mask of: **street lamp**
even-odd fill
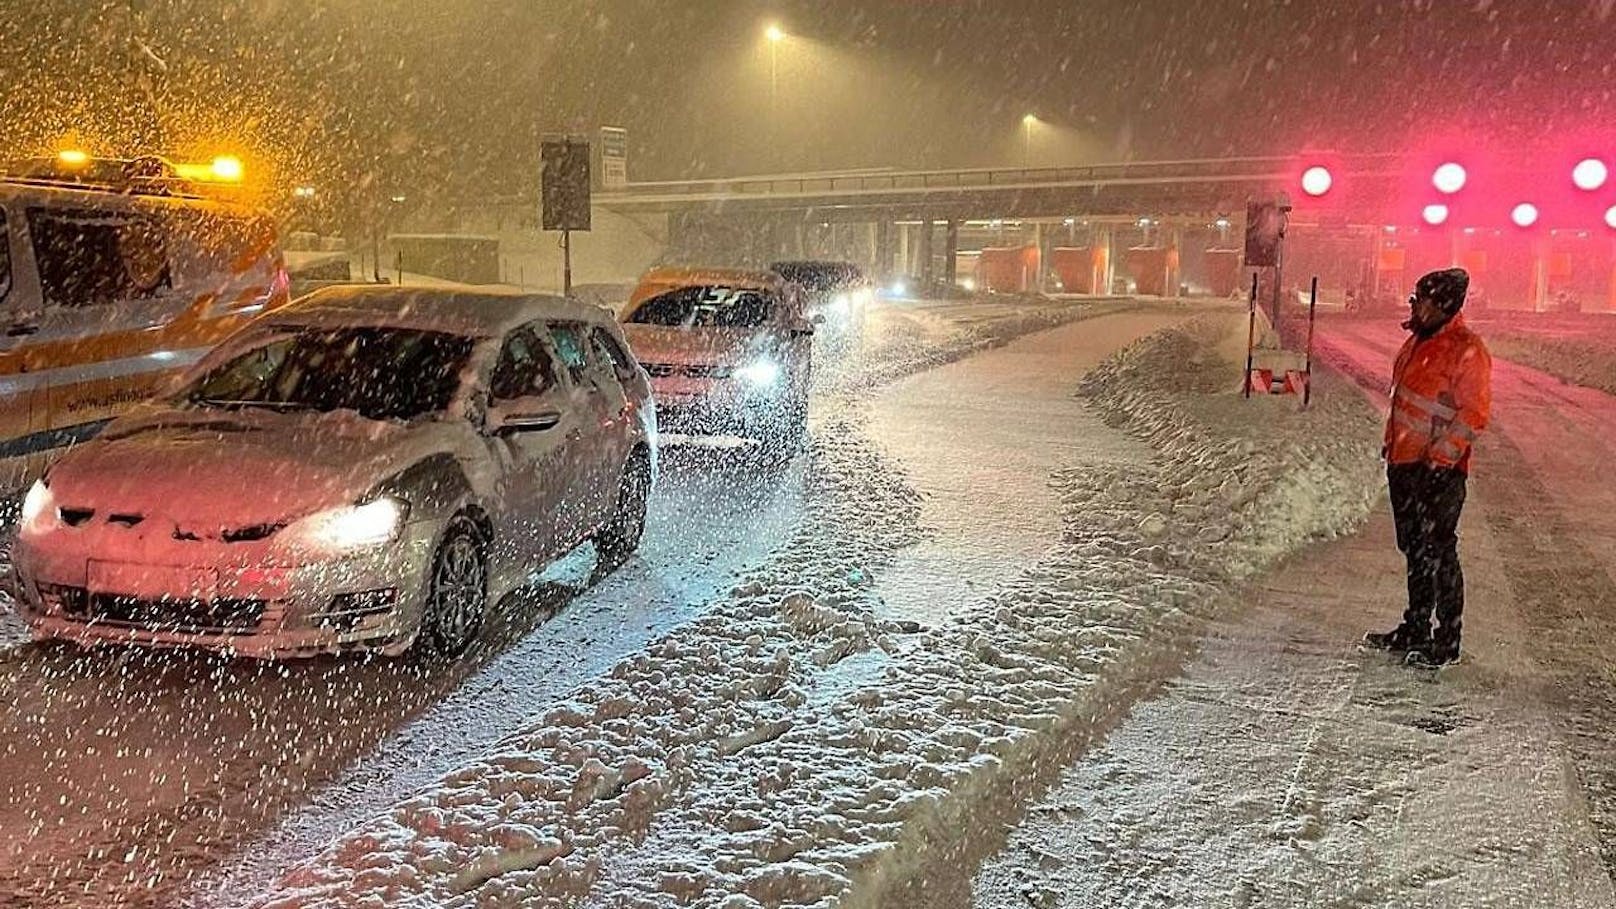
[[[1030,168],[1032,136],[1033,127],[1040,121],[1035,114],[1028,112],[1022,119],[1024,130],[1024,168]]]

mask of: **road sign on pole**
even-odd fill
[[[1276,267],[1279,263],[1279,251],[1285,229],[1285,211],[1289,209],[1274,202],[1262,202],[1252,201],[1247,203],[1245,252],[1245,265],[1250,268],[1265,267]]]
[[[603,189],[619,189],[627,186],[627,129],[615,127],[600,127],[601,167],[601,185]]]
[[[570,136],[564,138],[544,139],[541,148],[542,174],[542,225],[544,230],[589,230],[591,221],[590,150],[588,141],[580,137]]]
[[[546,139],[541,144],[542,173],[541,178],[542,226],[544,230],[560,230],[562,234],[563,268],[563,294],[570,296],[572,288],[571,245],[570,233],[576,230],[589,231],[591,226],[590,148],[588,141],[579,137],[569,136],[564,138]]]

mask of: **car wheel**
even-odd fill
[[[487,591],[487,557],[481,536],[474,524],[465,516],[455,516],[433,556],[428,579],[427,593],[417,647],[438,656],[453,657],[462,654],[476,637],[486,611]]]
[[[650,466],[644,455],[634,454],[625,465],[613,514],[603,529],[596,535],[595,542],[599,559],[610,564],[619,562],[638,549],[645,528],[650,488]]]

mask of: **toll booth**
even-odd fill
[[[1076,294],[1101,294],[1110,291],[1106,286],[1106,275],[1109,269],[1109,250],[1107,246],[1096,245],[1077,247],[1056,247],[1050,251],[1050,268],[1058,278],[1065,292]]]
[[[1242,275],[1242,251],[1234,248],[1211,247],[1204,250],[1203,259],[1208,289],[1214,297],[1230,297],[1240,288]]]
[[[982,249],[977,264],[977,285],[979,289],[997,293],[1023,293],[1036,288],[1040,265],[1039,247],[1029,245],[1018,247],[990,247]]]
[[[1177,248],[1157,246],[1137,246],[1127,249],[1127,268],[1135,283],[1137,294],[1148,296],[1177,296],[1178,252]]]

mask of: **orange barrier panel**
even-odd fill
[[[1065,292],[1077,294],[1109,293],[1109,288],[1104,287],[1110,249],[1106,246],[1086,246],[1082,247],[1057,247],[1051,250],[1050,267],[1059,279]]]
[[[1177,250],[1166,247],[1133,247],[1128,250],[1127,262],[1129,271],[1136,283],[1136,292],[1141,295],[1166,296],[1169,288],[1170,272],[1176,272]]]
[[[1023,293],[1036,283],[1039,266],[1039,250],[1034,246],[1002,248],[983,248],[978,260],[976,280],[979,289],[999,293]]]
[[[1223,297],[1231,296],[1241,285],[1241,250],[1230,248],[1214,248],[1204,250],[1204,260],[1206,276],[1209,289],[1214,296]]]

